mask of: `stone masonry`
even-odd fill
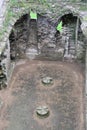
[[[15,17],[12,17],[10,20],[6,30],[3,36],[0,41],[0,53],[1,61],[0,59],[1,69],[1,77],[3,73],[4,76],[5,74],[5,84],[7,84],[6,81],[6,79],[8,83],[8,77],[9,73],[8,72],[8,68],[10,68],[10,49],[9,36],[12,29],[15,23],[19,18],[25,14],[28,14],[29,12],[29,8],[26,9],[26,7],[22,7],[18,8],[13,7],[13,9],[12,10],[15,15]],[[87,17],[87,11],[83,11],[79,10],[79,4],[77,4],[77,8],[72,5],[73,6],[66,4],[68,3],[61,2],[60,4],[61,6],[58,11],[58,7],[56,7],[56,4],[52,4],[52,10],[50,10],[47,8],[46,7],[45,11],[42,6],[41,8],[39,5],[38,9],[36,6],[36,9],[37,13],[42,14],[43,14],[43,9],[44,11],[44,15],[47,17],[49,17],[52,22],[56,21],[66,14],[71,13],[74,15],[79,17],[81,21],[82,22],[81,27],[83,31],[84,35],[87,35],[87,32],[86,28],[87,24],[87,20],[86,15]],[[9,4],[9,0],[3,0],[0,2],[0,6],[2,6],[1,10],[0,11],[0,29],[2,29],[4,25],[3,24],[5,20],[6,16],[8,10],[7,9]],[[62,6],[63,8],[64,9],[59,12],[59,11]],[[2,81],[3,81],[2,79],[1,83],[2,85]],[[57,11],[58,13],[56,13]]]
[[[57,7],[56,3],[52,3],[51,9],[53,10],[49,10],[48,8],[45,9],[41,6],[42,7],[35,5],[32,4],[32,7],[30,5],[27,9],[26,6],[22,6],[19,8],[13,7],[13,9],[12,10],[15,15],[16,16],[12,15],[14,16],[9,20],[9,25],[7,27],[6,31],[4,33],[3,37],[0,38],[0,89],[7,86],[9,79],[8,77],[10,77],[11,73],[9,70],[11,70],[10,55],[10,49],[9,36],[12,29],[15,23],[19,18],[25,14],[29,13],[30,8],[32,8],[33,8],[34,5],[34,8],[37,12],[37,13],[42,14],[48,17],[51,17],[51,20],[54,21],[60,19],[60,17],[61,17],[66,14],[71,13],[72,13],[80,18],[81,22],[82,22],[81,27],[82,31],[86,38],[87,38],[87,10],[83,11],[84,10],[78,10],[80,9],[80,5],[85,6],[85,4],[81,3],[79,3],[75,4],[75,7],[73,3],[72,5],[70,4],[65,3],[67,2],[61,2],[58,4],[62,6],[58,9],[59,6]],[[5,20],[6,16],[8,10],[7,10],[9,2],[9,0],[0,0],[0,29],[1,31],[4,26],[4,24],[3,24]],[[87,79],[86,81],[86,90],[87,88]],[[87,78],[87,71],[86,73],[86,80]],[[25,3],[27,2],[26,0]],[[87,61],[87,56],[86,59]],[[44,14],[43,12],[44,10]],[[21,3],[21,0],[20,1]],[[86,93],[87,95],[87,92]]]
[[[57,7],[55,3],[52,3],[52,10],[49,10],[48,7],[45,9],[44,8],[39,6],[40,7],[36,6],[35,8],[35,6],[35,5],[31,7],[31,6],[27,8],[27,6],[21,6],[21,8],[12,7],[14,8],[12,10],[15,15],[16,13],[15,17],[13,16],[9,21],[9,23],[5,32],[4,33],[3,37],[0,38],[0,88],[8,86],[7,85],[9,80],[10,74],[11,74],[9,70],[11,70],[10,55],[10,49],[9,36],[14,24],[15,24],[16,21],[24,14],[29,13],[29,9],[34,7],[35,9],[36,7],[36,9],[37,13],[46,14],[49,18],[50,16],[52,21],[54,21],[56,18],[57,20],[64,15],[69,13],[71,12],[76,15],[79,16],[82,23],[81,26],[83,33],[87,39],[87,10],[83,11],[84,10],[79,10],[79,5],[81,5],[81,3],[79,4],[77,3],[76,7],[70,4],[69,5],[64,2],[62,3],[61,1],[60,6],[60,8],[62,7],[64,8],[59,12],[59,10],[61,9],[57,10],[56,10],[59,6],[58,4],[58,7]],[[3,23],[5,23],[6,16],[7,10],[8,12],[8,8],[9,0],[0,0],[0,29],[1,31],[3,27]],[[87,79],[86,81],[86,96],[87,94]],[[87,78],[87,70],[86,72],[86,80]],[[55,11],[57,11],[56,15],[55,12]],[[21,0],[20,0],[20,4],[21,2]],[[85,6],[85,5],[86,4],[82,5]],[[26,0],[25,3],[27,2]],[[54,17],[55,15],[55,19]],[[86,59],[87,60],[87,56]],[[87,61],[85,62],[87,63]]]

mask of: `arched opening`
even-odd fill
[[[10,56],[12,61],[13,61],[20,58],[24,58],[24,54],[26,49],[26,45],[28,38],[28,14],[25,14],[27,15],[23,15],[19,20],[18,19],[14,26],[9,37],[10,43]]]
[[[17,59],[30,58],[29,54],[30,56],[32,54],[39,55],[38,57],[42,57],[41,58],[46,56],[47,55],[48,57],[53,55],[55,47],[56,38],[55,37],[55,32],[56,32],[55,28],[52,24],[47,17],[43,16],[42,16],[38,14],[38,18],[37,21],[29,18],[29,14],[25,14],[27,15],[23,15],[15,24],[13,28],[9,37],[11,50],[11,60],[13,61]]]
[[[59,19],[59,23],[61,20],[63,24],[62,23],[63,28],[62,26],[62,30],[61,34],[57,31],[56,35],[57,41],[58,46],[63,47],[65,48],[64,55],[65,58],[73,58],[78,59],[84,61],[84,55],[83,57],[84,53],[84,48],[85,38],[81,29],[81,22],[79,16],[75,16],[71,13],[67,14],[66,14]]]
[[[36,54],[37,52],[37,21],[34,19],[30,19],[30,15],[28,14],[23,15],[19,20],[18,19],[14,26],[9,37],[11,50],[11,59],[12,61],[20,59],[24,59],[28,57],[30,55],[34,53]]]
[[[27,14],[23,15],[19,20],[18,19],[14,26],[9,37],[10,42],[11,54],[10,53],[12,62],[13,61],[18,59],[31,58],[35,58],[56,60],[69,59],[78,59],[82,61],[84,61],[85,57],[84,59],[85,52],[84,54],[85,48],[84,46],[85,38],[82,32],[81,27],[81,22],[79,16],[75,16],[71,13],[70,13],[62,16],[58,21],[58,24],[61,20],[62,22],[62,31],[61,33],[57,31],[56,33],[56,27],[48,17],[42,16],[38,14],[38,19],[36,20],[30,19],[29,14]]]
[[[58,60],[57,56],[61,59],[65,58],[66,50],[68,56],[76,56],[76,44],[76,38],[78,47],[82,41],[81,46],[83,45],[83,35],[80,26],[80,19],[79,21],[78,28],[76,32],[77,22],[77,17],[70,14],[65,15],[60,18],[58,22],[63,21],[63,26],[62,33],[56,33],[56,27],[49,18],[44,16],[38,15],[38,20],[30,20],[29,15],[25,14],[16,22],[9,37],[10,43],[10,54],[11,62],[21,59],[25,59],[31,53],[38,53],[35,51],[36,47],[39,51],[38,55],[40,56],[39,61],[33,61],[33,62],[28,60],[16,66],[10,84],[12,93],[16,98],[17,103],[13,101],[11,107],[9,106],[10,111],[9,116],[11,122],[7,129],[16,129],[18,130],[23,128],[26,129],[31,128],[41,130],[41,129],[46,130],[51,129],[60,130],[64,129],[65,130],[71,130],[84,129],[84,119],[83,108],[84,110],[83,96],[84,82],[83,69],[77,63],[61,62],[58,61],[54,62],[55,59]],[[36,109],[38,109],[38,105],[44,107],[49,110],[47,120],[38,118],[36,113]],[[40,110],[41,107],[39,109],[42,114],[44,109]],[[44,56],[47,61],[43,61]],[[49,61],[50,58],[54,61]],[[77,39],[75,33],[78,35]],[[7,102],[10,99],[8,98]],[[14,124],[18,123],[18,125]],[[49,83],[50,80],[50,85]]]

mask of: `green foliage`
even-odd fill
[[[57,29],[60,33],[62,30],[62,23],[63,25],[62,21],[57,25]]]
[[[30,11],[30,18],[33,19],[37,19],[37,13],[32,11]]]
[[[80,6],[80,10],[85,11],[87,11],[87,3],[86,5],[82,6],[84,5]]]
[[[17,0],[10,0],[9,5],[13,7],[13,6],[17,5]]]
[[[29,2],[34,3],[36,3],[50,7],[49,6],[49,2],[46,0],[29,0]]]
[[[46,3],[48,1],[46,0],[35,0],[37,1],[33,0],[28,1],[31,2],[38,2],[42,4]]]

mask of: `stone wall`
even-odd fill
[[[83,7],[81,3],[76,5],[77,4],[72,3],[72,7],[70,2],[70,4],[65,3],[67,2],[62,2],[58,3],[58,5],[52,1],[51,0],[49,5],[44,5],[32,4],[28,2],[22,3],[21,0],[18,4],[10,5],[9,2],[10,4],[9,0],[6,1],[2,1],[1,5],[3,6],[2,9],[0,19],[0,48],[1,70],[3,70],[3,72],[1,73],[5,74],[6,79],[3,81],[5,81],[5,84],[7,84],[6,81],[8,82],[8,78],[10,74],[10,72],[8,72],[8,68],[10,68],[10,45],[8,40],[12,29],[13,29],[14,25],[18,19],[25,14],[29,14],[29,10],[32,9],[36,10],[37,12],[37,13],[50,19],[51,22],[52,20],[52,24],[55,24],[55,20],[57,23],[59,18],[60,19],[63,15],[70,13],[77,16],[81,19],[82,24],[81,26],[84,34],[86,35],[87,29],[86,31],[87,20],[86,15],[87,17],[87,12],[85,11],[81,11],[81,6]],[[52,42],[50,41],[55,42],[56,39],[54,37],[55,30],[53,26],[54,25],[50,26],[51,30],[49,31],[52,33],[47,32],[45,33],[49,33],[48,38],[52,40],[49,41],[48,48],[47,54],[49,51],[49,55],[53,55],[51,54],[54,53],[55,44],[49,44]],[[42,46],[44,47],[39,46],[41,44],[38,44],[38,49],[41,47],[42,49],[41,48],[42,55],[46,54],[46,52],[44,52],[45,48],[45,46]],[[42,30],[39,30],[39,33],[38,35],[42,35],[40,33],[42,33]],[[3,56],[4,54],[5,52],[7,56]],[[58,53],[62,51],[61,48]],[[46,43],[46,38],[44,42]],[[43,41],[39,41],[42,43],[43,43]],[[3,64],[4,61],[4,65]],[[5,65],[5,67],[3,66]],[[3,69],[5,68],[5,70]],[[10,12],[12,13],[9,13]]]
[[[81,25],[82,30],[84,34],[86,37],[87,39],[87,9],[86,11],[87,6],[86,4],[78,3],[76,4],[72,3],[69,4],[70,0],[69,1],[67,4],[66,1],[67,0],[63,0],[62,3],[61,0],[58,0],[59,1],[57,5],[57,0],[52,0],[50,0],[50,3],[51,4],[42,6],[41,4],[39,5],[32,3],[28,3],[28,1],[25,1],[25,3],[22,3],[21,0],[20,1],[18,4],[16,4],[8,6],[10,2],[8,1],[10,0],[0,0],[0,89],[7,86],[11,75],[12,70],[12,66],[10,62],[11,62],[10,57],[10,49],[9,36],[14,25],[18,19],[25,14],[29,14],[30,9],[33,9],[37,11],[37,13],[42,15],[43,16],[49,17],[53,24],[64,15],[67,14],[71,13],[80,18],[82,24]],[[54,41],[55,41],[54,35],[55,31],[55,30],[52,25],[51,28],[53,28],[51,33],[52,33],[50,37],[50,34],[48,35],[51,40]],[[55,44],[50,44],[51,42],[50,40],[48,46],[48,51],[52,49],[53,54],[54,53]],[[40,46],[41,45],[40,42],[43,43],[43,41],[41,40],[38,45],[38,50],[39,48],[40,52],[41,50],[43,55],[47,53],[45,52],[44,54],[44,47]],[[37,35],[41,36],[42,30],[39,29],[39,34]],[[86,73],[86,80],[87,78],[87,71]],[[87,87],[87,80],[86,82],[86,89]],[[46,33],[49,33],[48,30]],[[77,2],[81,0],[77,0]],[[72,1],[76,1],[74,0],[72,0]],[[7,13],[10,12],[12,13]],[[45,33],[44,35],[45,38]],[[52,54],[52,53],[48,53],[51,54]],[[83,0],[85,1],[87,0]],[[46,41],[45,42],[46,44]],[[60,51],[61,53],[61,50]],[[87,61],[87,58],[86,59]],[[87,70],[87,67],[86,68]],[[87,119],[87,116],[86,117]]]

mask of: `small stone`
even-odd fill
[[[55,48],[57,46],[55,44],[49,43],[48,46],[48,48]]]
[[[38,108],[37,106],[36,112],[38,116],[43,117],[48,117],[49,115],[49,110],[47,106],[39,106]]]
[[[48,84],[46,85],[50,84],[53,84],[53,79],[50,77],[44,77],[42,80],[43,85],[44,84]]]
[[[52,7],[55,7],[55,5],[52,5]]]
[[[0,79],[3,79],[5,77],[4,74],[1,74],[0,77]]]

